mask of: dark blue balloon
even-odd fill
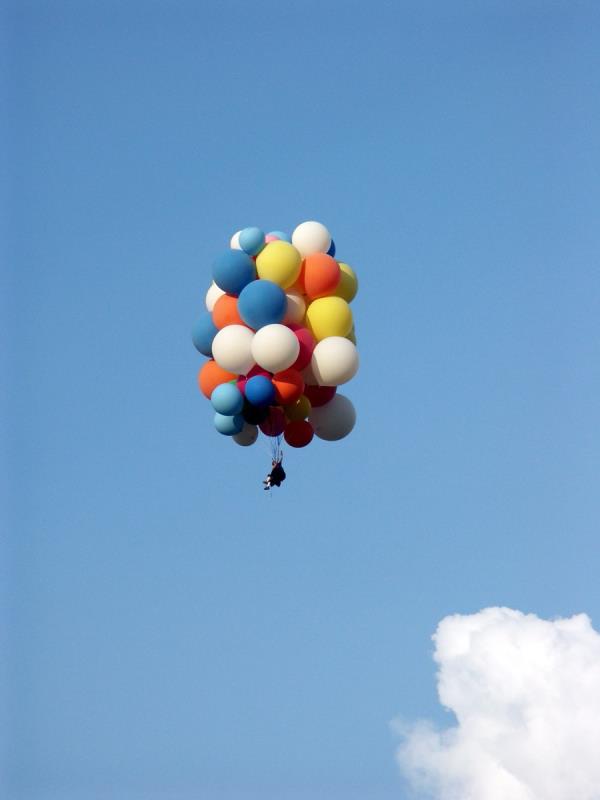
[[[271,380],[267,377],[263,375],[256,375],[247,380],[244,390],[245,396],[247,401],[256,407],[265,407],[271,404],[275,398],[275,388]]]
[[[192,340],[197,350],[201,353],[207,356],[212,356],[212,342],[218,331],[217,327],[214,324],[210,313],[205,312],[197,321],[193,327],[192,332]]]
[[[272,281],[260,279],[247,284],[241,292],[238,299],[238,311],[246,325],[255,330],[269,324],[280,323],[286,314],[287,306],[287,300],[284,290]]]
[[[218,287],[227,293],[235,296],[239,295],[245,286],[256,278],[255,265],[251,257],[241,250],[232,249],[224,252],[216,258],[213,264],[213,278]]]
[[[244,404],[243,412],[242,412],[244,420],[250,424],[258,425],[267,418],[269,411],[269,407],[258,407],[253,405],[246,400]]]
[[[327,252],[328,256],[334,257],[336,252],[336,248],[334,240],[332,238],[330,246]]]

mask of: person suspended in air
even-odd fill
[[[286,474],[282,466],[282,457],[278,460],[272,460],[272,467],[271,471],[267,477],[263,482],[265,485],[263,490],[269,490],[274,486],[280,487],[282,482],[286,479]]]

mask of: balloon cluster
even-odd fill
[[[282,437],[291,447],[305,447],[315,436],[331,442],[345,437],[354,427],[356,416],[351,400],[337,392],[337,387],[349,381],[357,371],[359,362],[350,303],[357,293],[357,278],[351,266],[335,259],[335,245],[326,227],[313,220],[299,225],[290,237],[279,230],[266,234],[254,226],[233,234],[229,248],[216,258],[213,265],[213,281],[206,295],[206,310],[194,325],[192,337],[195,347],[208,358],[198,374],[199,389],[211,402],[215,412],[214,425],[218,431],[244,446],[254,444],[261,430],[267,437]]]

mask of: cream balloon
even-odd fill
[[[217,286],[215,282],[213,281],[206,294],[205,303],[207,310],[212,313],[214,306],[219,298],[225,293],[221,288]]]
[[[313,408],[309,416],[309,421],[312,425],[316,436],[327,441],[336,441],[345,437],[353,430],[356,420],[356,413],[352,402],[344,395],[338,393],[325,405]]]
[[[219,366],[232,373],[245,376],[255,363],[252,353],[252,346],[255,333],[243,325],[232,324],[222,328],[213,339],[212,348],[213,357]]]
[[[284,323],[292,323],[301,324],[303,321],[306,309],[306,304],[304,299],[300,293],[287,291],[286,295],[287,301],[287,311],[284,319]]]
[[[252,343],[252,355],[255,362],[261,367],[273,373],[282,371],[290,367],[297,359],[300,347],[298,339],[290,328],[280,324],[269,324],[259,329],[254,335]],[[213,342],[213,355],[214,353],[214,340]]]
[[[313,386],[318,385],[318,381],[313,371],[310,362],[309,365],[300,372],[304,380],[306,385]]]
[[[252,425],[248,423],[245,423],[242,431],[237,434],[234,434],[232,438],[239,446],[249,446],[255,443],[258,437],[258,429],[256,425]]]
[[[317,343],[312,355],[310,367],[320,386],[338,386],[349,381],[358,372],[359,362],[358,351],[354,344],[345,337],[332,336],[324,339]]]
[[[240,235],[242,231],[240,230],[233,234],[233,235],[230,240],[230,248],[233,249],[242,250],[239,240]]]
[[[292,234],[292,243],[301,254],[304,257],[318,252],[327,253],[331,245],[331,235],[326,227],[321,223],[314,221],[308,221],[300,224],[296,228]]]

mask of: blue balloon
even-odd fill
[[[229,416],[233,416],[241,413],[244,403],[244,398],[242,394],[235,384],[231,383],[225,383],[216,387],[211,394],[211,402],[215,410],[222,415]]]
[[[284,241],[290,243],[291,243],[291,236],[284,232],[278,231],[272,231],[267,235],[277,237],[278,240]]]
[[[227,293],[232,295],[237,296],[247,284],[254,280],[256,276],[255,265],[250,256],[241,250],[231,249],[224,252],[216,258],[213,264],[213,278],[218,287]]]
[[[238,304],[238,311],[243,321],[251,328],[255,330],[269,324],[280,323],[286,314],[287,306],[287,299],[284,291],[281,287],[269,280],[259,279],[248,284],[239,295]]]
[[[262,250],[265,245],[265,235],[263,231],[255,227],[249,227],[241,231],[239,235],[239,244],[242,250],[251,256],[257,255]]]
[[[197,321],[193,327],[192,332],[192,341],[197,350],[204,355],[208,356],[212,356],[212,342],[218,331],[217,327],[214,324],[210,313],[205,312]]]
[[[330,246],[327,252],[327,254],[331,256],[332,257],[334,257],[336,252],[336,248],[334,240],[332,238]]]
[[[270,405],[275,398],[275,388],[272,382],[267,376],[261,375],[255,375],[247,380],[245,387],[245,394],[246,400],[254,406],[259,407],[264,407]]]
[[[241,431],[244,425],[244,418],[240,415],[224,415],[217,412],[214,417],[214,424],[217,431],[224,435],[232,436]]]

